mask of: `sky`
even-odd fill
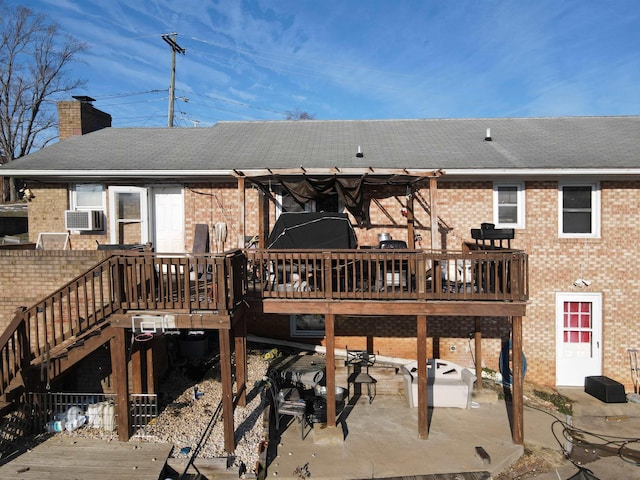
[[[284,120],[287,111],[307,112],[319,120],[640,115],[640,9],[636,0],[181,0],[4,0],[7,5],[24,5],[58,23],[64,31],[89,46],[68,71],[69,76],[85,80],[86,87],[72,94],[94,97],[96,107],[113,115],[113,127],[155,127],[168,125],[169,88],[171,81],[171,49],[161,35],[175,33],[177,43],[186,53],[176,55],[174,127],[209,127],[220,121]]]

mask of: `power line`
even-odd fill
[[[277,114],[281,115],[285,115],[287,113],[263,107],[256,106],[246,103],[214,96],[205,94],[200,94],[196,92],[187,92],[183,90],[179,90],[179,91],[189,95],[194,95],[199,96],[229,104],[240,106]]]
[[[120,98],[124,97],[142,95],[152,93],[168,92],[168,89],[155,89],[139,92],[135,92],[125,93],[113,94],[102,96],[96,96],[96,101],[105,100],[115,98]]]

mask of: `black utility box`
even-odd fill
[[[626,396],[624,386],[618,382],[605,376],[589,376],[585,378],[585,392],[593,396],[606,403],[626,403]]]

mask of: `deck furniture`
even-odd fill
[[[304,441],[306,425],[310,423],[307,420],[307,408],[305,400],[301,396],[298,388],[294,387],[283,386],[278,374],[274,369],[269,372],[269,390],[273,404],[273,411],[275,418],[275,423],[276,431],[280,431],[282,418],[291,417],[297,421],[300,425],[301,437]]]
[[[354,396],[360,396],[362,385],[366,385],[369,403],[371,403],[376,393],[376,386],[377,380],[369,374],[369,368],[375,364],[375,354],[371,354],[366,350],[349,350],[347,347],[346,352],[347,357],[345,361],[348,371],[347,373],[348,395],[350,399],[351,385],[353,385],[354,391]]]
[[[427,364],[427,407],[453,407],[466,409],[471,408],[473,385],[477,378],[469,369],[448,361],[440,359],[428,359]],[[405,379],[405,391],[410,407],[418,407],[418,379],[417,362],[413,361],[402,366],[401,370]]]

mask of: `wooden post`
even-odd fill
[[[523,355],[522,342],[522,317],[516,316],[512,318],[512,385],[512,406],[513,430],[512,434],[514,443],[518,445],[524,445],[524,440],[523,402],[523,363],[522,359]]]
[[[232,386],[231,355],[230,331],[225,329],[219,329],[219,336],[220,359],[221,369],[222,396],[223,412],[224,447],[227,452],[233,453],[235,449],[234,428],[234,412]]]
[[[234,328],[234,335],[236,359],[236,389],[238,397],[237,402],[238,406],[246,406],[247,378],[246,338],[246,328],[245,311],[240,312],[241,317],[236,325],[237,331]]]
[[[146,384],[146,393],[151,394],[156,394],[156,380],[155,373],[154,352],[157,347],[158,349],[158,343],[156,337],[146,344],[146,375],[147,379]]]
[[[138,394],[145,393],[143,389],[143,366],[142,353],[145,344],[135,342],[131,347],[132,350],[131,355],[131,387],[132,385],[131,393]]]
[[[475,367],[477,380],[476,381],[476,389],[483,389],[482,380],[482,343],[481,322],[479,318],[475,318],[475,323],[474,341],[475,349]]]
[[[127,349],[125,339],[125,328],[116,328],[114,331],[114,336],[110,342],[110,349],[112,373],[112,379],[117,401],[116,408],[118,437],[120,441],[125,442],[130,439],[130,427],[128,378],[127,357]]]
[[[413,189],[410,189],[410,193],[407,197],[407,221],[408,243],[408,249],[415,249],[415,231],[414,204],[414,193]]]
[[[246,219],[245,206],[246,199],[245,186],[245,177],[237,177],[237,181],[239,209],[239,220],[238,243],[237,248],[243,249],[245,245],[245,223]]]
[[[438,221],[437,204],[437,177],[429,177],[429,191],[430,213],[431,244],[431,250],[438,250],[440,249]]]
[[[267,240],[269,228],[269,200],[267,194],[260,190],[259,191],[258,215],[259,225],[259,231],[258,248],[265,249],[267,245]]]
[[[426,346],[427,338],[427,319],[426,315],[417,315],[417,353],[418,375],[418,433],[420,439],[428,439],[428,407],[427,374],[427,350]]]
[[[336,427],[336,411],[335,392],[336,388],[335,373],[335,314],[327,313],[325,317],[326,351],[326,367],[326,381],[327,393],[326,397],[327,405],[327,427]]]

